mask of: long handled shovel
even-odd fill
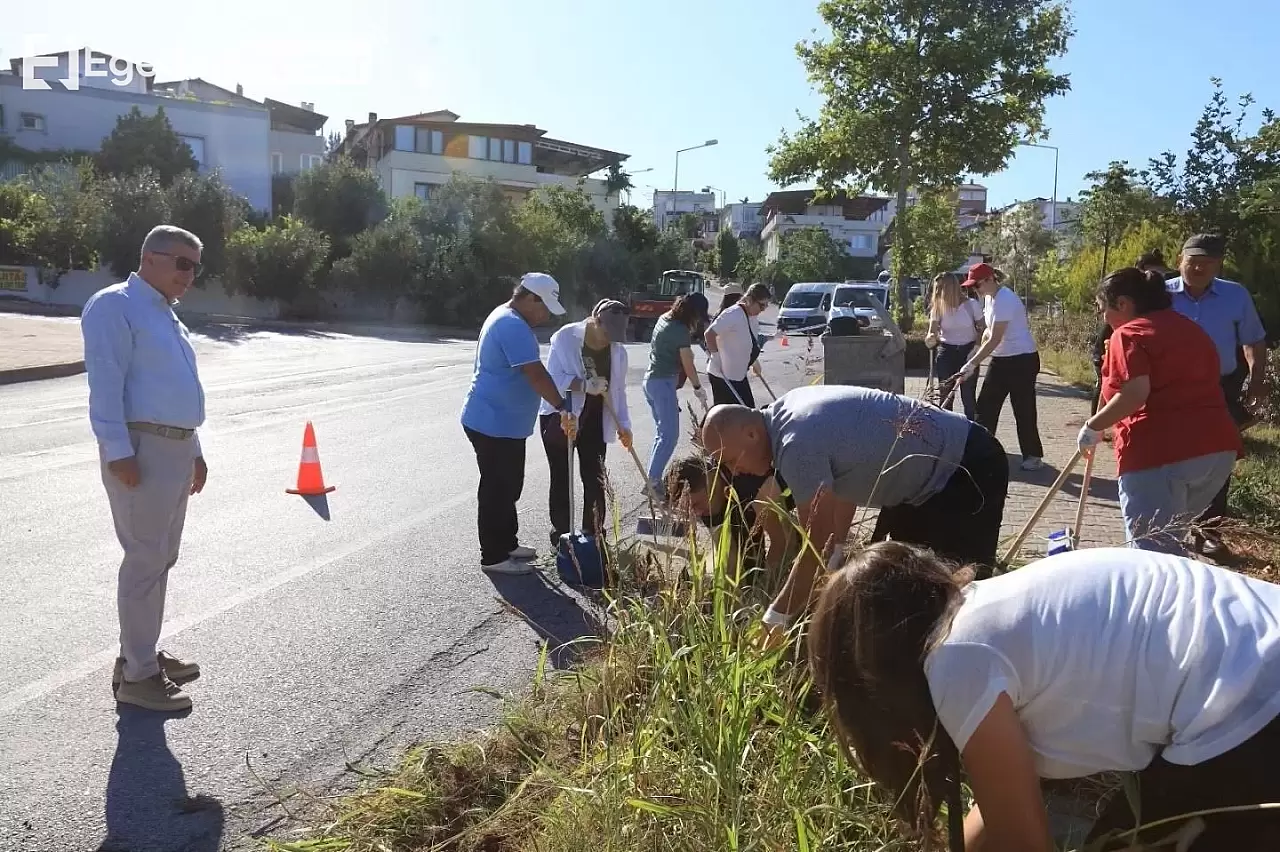
[[[776,402],[778,398],[762,374],[757,376],[762,384],[770,395],[772,400]]]
[[[1043,499],[1021,530],[1012,544],[1007,550],[1001,562],[1002,566],[1007,566],[1018,552],[1033,528],[1043,515],[1052,501],[1080,460],[1083,454],[1078,448],[1050,487]]]
[[[1096,446],[1094,451],[1088,455],[1083,475],[1074,525],[1071,531],[1072,549],[1078,549],[1079,543],[1087,502],[1091,480],[1092,470],[1096,454]]]
[[[642,535],[682,537],[688,532],[686,526],[668,513],[659,514],[656,510],[657,496],[654,492],[645,466],[632,446],[626,448],[645,484],[645,492],[650,512],[649,516],[641,515],[637,523],[637,534]],[[607,392],[601,396],[604,406],[616,425],[621,425]]]

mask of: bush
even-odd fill
[[[373,228],[357,235],[353,241],[351,254],[335,263],[330,276],[330,283],[341,288],[377,297],[388,302],[389,314],[397,297],[413,292],[421,288],[423,253],[422,241],[409,218],[393,216]]]
[[[226,246],[227,268],[223,282],[228,294],[242,293],[258,299],[275,299],[304,308],[314,298],[319,287],[321,274],[330,251],[328,238],[298,219],[287,216],[261,230],[246,225],[233,234]]]
[[[101,220],[99,256],[118,278],[123,278],[138,267],[141,246],[148,232],[157,225],[170,221],[170,204],[158,174],[148,168],[143,168],[135,173],[107,178],[98,185],[96,195],[100,206]]]
[[[119,117],[111,134],[104,139],[100,150],[95,158],[98,170],[105,176],[124,177],[148,171],[164,186],[169,186],[180,174],[196,171],[199,165],[187,143],[174,131],[161,106],[154,115],[145,115],[135,105],[127,115]]]
[[[349,254],[356,235],[382,221],[388,213],[388,202],[376,175],[372,170],[355,165],[349,158],[322,164],[297,176],[294,181],[294,195],[293,216],[329,237],[331,261]]]
[[[210,276],[220,276],[226,268],[226,245],[231,235],[245,224],[250,210],[247,200],[236,194],[215,174],[186,173],[178,176],[168,190],[170,223],[193,232],[203,242],[202,260]]]

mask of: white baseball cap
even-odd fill
[[[520,286],[540,297],[552,314],[559,316],[567,313],[559,300],[559,284],[551,275],[544,273],[530,272],[521,277]]]

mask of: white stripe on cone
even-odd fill
[[[302,449],[301,460],[302,463],[319,463],[318,450],[314,447],[306,447]]]

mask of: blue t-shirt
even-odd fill
[[[461,421],[464,427],[491,437],[525,439],[534,433],[540,398],[520,368],[524,365],[539,361],[539,345],[531,327],[518,313],[507,305],[502,305],[490,313],[482,327],[478,342],[472,382],[462,407]]]

